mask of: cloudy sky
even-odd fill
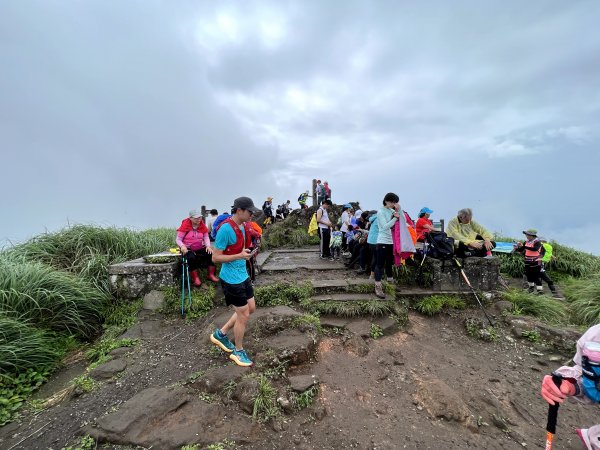
[[[547,237],[600,255],[599,169],[600,107],[600,3],[596,1],[369,1],[287,1],[80,0],[1,0],[0,5],[0,144],[1,152],[0,241],[15,242],[77,222],[142,228],[177,225],[190,208],[204,205],[224,210],[236,196],[250,195],[259,206],[271,194],[275,203],[296,199],[314,177],[330,181],[334,202],[359,201],[364,208],[378,208],[386,192],[397,192],[404,208],[414,216],[425,205],[435,210],[433,217],[450,219],[460,207],[473,207],[476,219],[494,231],[515,236],[531,226]]]

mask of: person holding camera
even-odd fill
[[[189,274],[194,286],[198,287],[202,285],[197,269],[203,267],[208,267],[208,280],[215,282],[219,281],[215,274],[215,266],[211,259],[212,249],[209,237],[209,232],[203,220],[201,213],[194,209],[189,212],[189,217],[183,220],[180,227],[177,229],[176,242],[182,254],[186,259],[190,270]]]

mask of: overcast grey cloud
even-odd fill
[[[387,191],[397,192],[405,209],[414,215],[424,204],[435,210],[434,217],[450,219],[460,207],[472,206],[477,219],[491,229],[517,237],[523,228],[536,227],[547,237],[600,255],[597,169],[599,165],[600,81],[600,5],[597,1],[419,2],[344,2],[58,1],[0,1],[0,139],[2,158],[0,238],[16,241],[75,222],[137,227],[175,226],[190,208],[203,204],[224,209],[239,195],[251,195],[258,204],[271,194],[277,203],[296,198],[315,177],[329,180],[337,203],[359,200],[364,207],[376,209]]]

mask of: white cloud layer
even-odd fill
[[[396,191],[413,216],[424,204],[435,210],[434,216],[449,219],[460,207],[473,206],[478,219],[492,229],[517,236],[525,225],[561,237],[561,241],[600,254],[600,244],[580,238],[600,233],[600,213],[594,196],[599,187],[597,178],[600,111],[600,33],[597,26],[600,6],[596,1],[461,2],[326,2],[90,1],[86,2],[7,0],[0,3],[0,141],[2,156],[0,239],[22,240],[45,229],[54,230],[71,221],[142,227],[175,225],[188,209],[202,204],[224,210],[237,195],[251,195],[258,204],[269,194],[279,203],[297,198],[315,176],[330,181],[336,202],[360,200],[365,208],[376,208],[387,191]]]

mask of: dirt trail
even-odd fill
[[[145,312],[135,331],[141,343],[129,353],[119,357],[127,367],[89,393],[69,398],[35,415],[27,414],[21,420],[0,428],[0,449],[58,449],[72,444],[100,422],[116,416],[133,397],[151,388],[170,388],[176,396],[190,396],[187,403],[146,424],[145,434],[153,427],[167,434],[174,428],[159,429],[162,423],[180,427],[177,431],[205,443],[229,433],[237,441],[235,448],[260,449],[461,449],[470,448],[495,449],[543,448],[547,405],[538,394],[541,377],[568,359],[566,355],[558,356],[549,348],[513,337],[509,328],[499,323],[497,340],[486,342],[467,336],[464,325],[464,317],[480,315],[476,308],[429,317],[410,312],[408,326],[399,332],[376,339],[362,337],[355,331],[371,324],[371,318],[357,319],[343,330],[321,336],[312,359],[290,367],[285,375],[273,383],[281,395],[289,378],[298,375],[315,375],[320,382],[318,398],[310,406],[300,411],[288,411],[277,421],[264,424],[250,420],[240,392],[234,399],[204,392],[206,384],[203,379],[218,373],[225,378],[212,377],[215,382],[240,382],[244,370],[240,371],[208,343],[208,333],[216,317],[227,313],[224,307],[217,307],[204,319],[191,322]],[[261,313],[249,335],[249,351],[256,356],[257,367],[247,371],[258,373],[266,367],[271,354],[268,344],[284,332],[278,329],[278,316],[291,313],[281,309],[275,314]],[[589,406],[570,403],[559,411],[555,449],[581,449],[581,444],[572,429],[593,424],[595,411]],[[65,383],[60,374],[44,388],[48,394],[62,387]],[[179,448],[178,440],[174,437],[155,444],[153,448]],[[290,272],[265,277],[269,282],[290,278]],[[117,439],[107,444],[105,448],[123,449]],[[233,420],[240,424],[239,433],[231,427]]]

